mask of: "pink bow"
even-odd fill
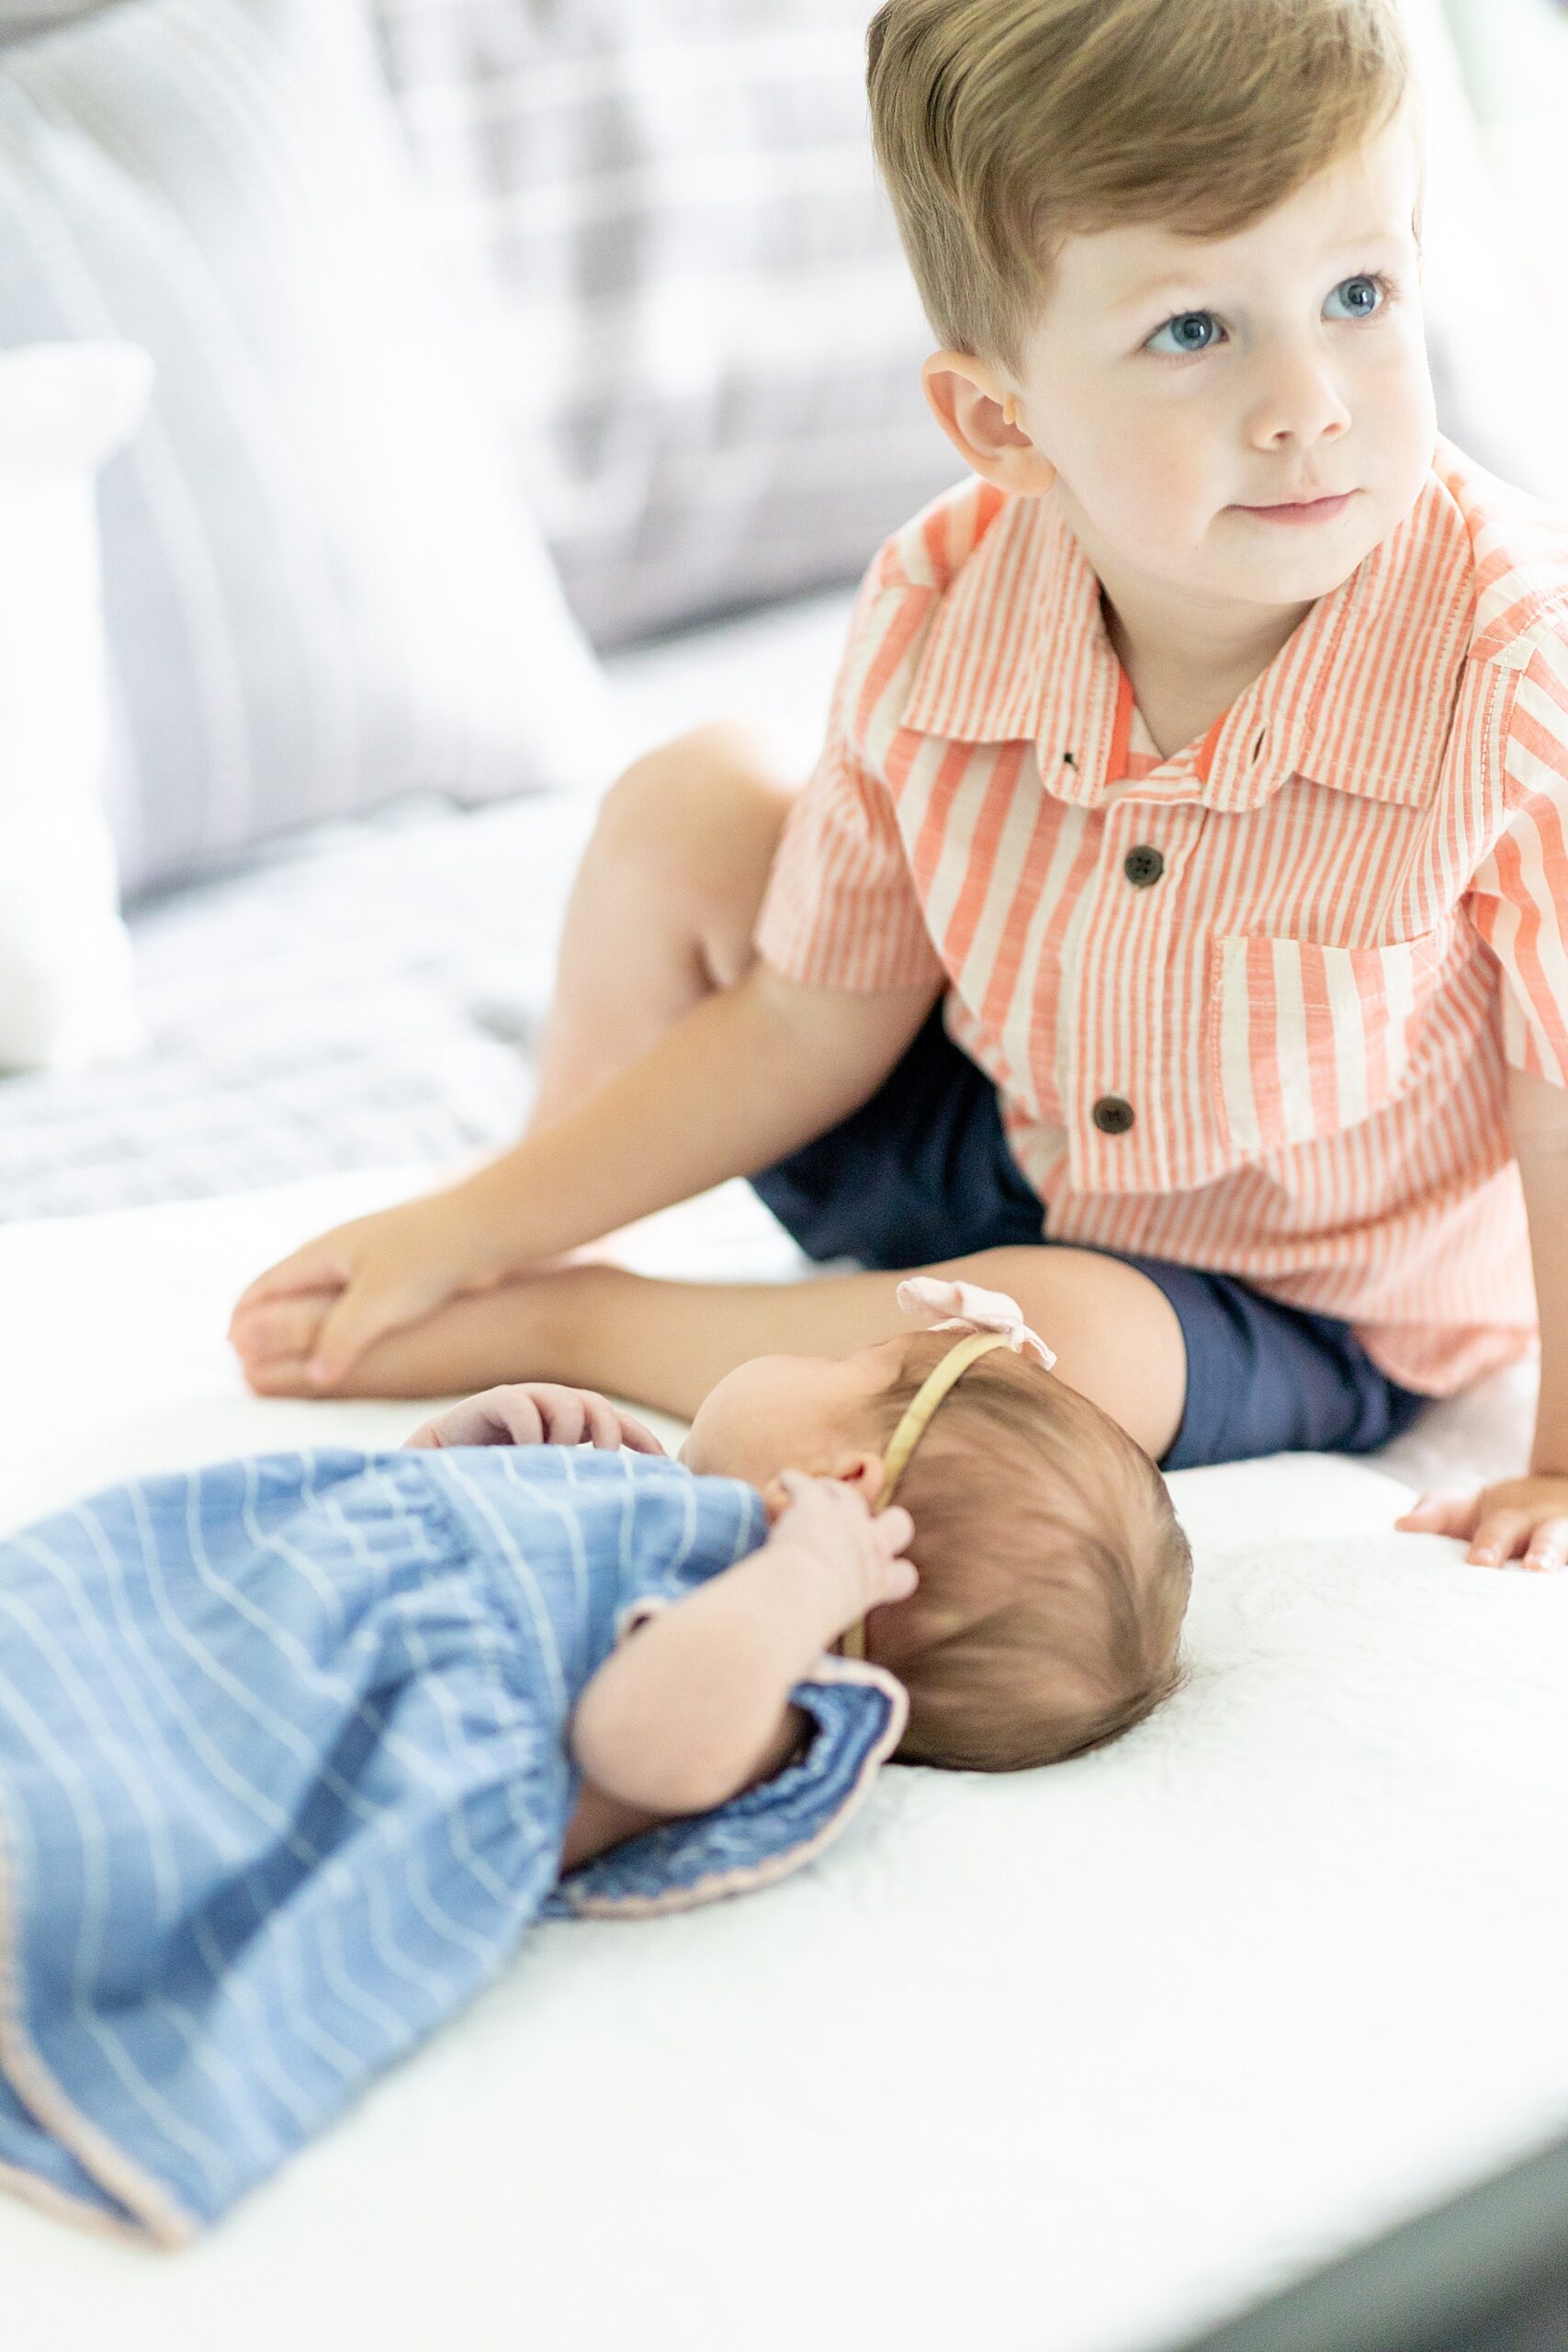
[[[1032,1358],[1048,1371],[1056,1361],[1055,1354],[1023,1320],[1021,1308],[1011,1297],[969,1283],[922,1276],[906,1280],[897,1286],[897,1303],[903,1313],[924,1319],[942,1317],[931,1324],[936,1329],[994,1331],[1006,1335],[1010,1349]]]

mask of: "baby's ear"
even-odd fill
[[[884,1457],[878,1453],[860,1452],[840,1457],[826,1473],[862,1495],[869,1510],[874,1507],[883,1485],[885,1473]]]
[[[874,1508],[883,1482],[884,1464],[881,1454],[866,1452],[842,1453],[820,1464],[802,1464],[812,1476],[835,1478],[863,1495],[868,1510]],[[789,1506],[790,1498],[779,1477],[760,1491],[769,1524],[773,1524]]]

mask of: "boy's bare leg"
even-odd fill
[[[539,1050],[538,1089],[530,1127],[544,1127],[567,1114],[656,1043],[664,1031],[704,997],[739,979],[752,960],[751,936],[779,832],[798,785],[772,762],[762,738],[739,724],[721,722],[694,729],[636,761],[608,792],[573,887],[562,931],[554,1001]]]
[[[642,1053],[695,1001],[739,978],[752,959],[751,936],[779,832],[797,786],[772,764],[761,741],[741,727],[717,723],[676,739],[634,763],[608,795],[568,904],[554,1004],[541,1047],[536,1128],[560,1117]],[[544,1272],[460,1299],[376,1344],[353,1367],[352,1394],[418,1399],[461,1393],[512,1380],[552,1378],[607,1389],[688,1419],[711,1387],[737,1364],[762,1352],[840,1354],[908,1328],[895,1304],[900,1273],[868,1272],[777,1285],[666,1283],[599,1263]],[[1183,1414],[1188,1367],[1179,1323],[1165,1295],[1139,1271],[1101,1252],[1046,1244],[987,1250],[920,1270],[1009,1291],[1057,1353],[1056,1374],[1110,1414],[1156,1460],[1169,1446]],[[246,1376],[258,1393],[316,1396],[333,1392],[307,1380],[301,1346],[319,1326],[321,1303],[305,1296],[260,1310]]]
[[[593,1263],[533,1275],[460,1299],[374,1346],[354,1367],[353,1394],[418,1398],[471,1391],[511,1380],[552,1379],[604,1389],[689,1419],[706,1393],[736,1364],[764,1352],[841,1354],[911,1328],[896,1306],[899,1272],[864,1272],[775,1285],[666,1282]],[[1043,1243],[992,1249],[919,1270],[1008,1292],[1056,1353],[1055,1374],[1109,1414],[1156,1461],[1174,1440],[1185,1406],[1187,1363],[1179,1322],[1165,1294],[1140,1271],[1105,1253]],[[282,1302],[268,1311],[269,1360],[251,1368],[252,1384],[263,1394],[321,1395],[304,1377],[304,1357],[289,1349],[290,1317],[314,1331],[309,1300]]]

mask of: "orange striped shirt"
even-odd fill
[[[1202,739],[1166,760],[1152,742],[1103,623],[1098,576],[1049,499],[1011,498],[973,476],[939,498],[882,548],[860,587],[822,757],[786,823],[756,933],[761,956],[800,982],[855,989],[945,984],[950,1032],[997,1082],[1011,1150],[1044,1203],[1050,1238],[1226,1272],[1286,1302],[1349,1321],[1376,1363],[1410,1388],[1444,1396],[1533,1351],[1538,1324],[1524,1199],[1506,1120],[1506,1064],[1568,1086],[1568,523],[1439,440],[1423,492],[1404,522],[1310,612],[1272,662]]]

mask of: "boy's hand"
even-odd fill
[[[789,1497],[788,1505],[773,1525],[764,1550],[775,1555],[798,1555],[803,1566],[823,1580],[830,1627],[824,1643],[835,1640],[878,1605],[908,1598],[919,1578],[914,1563],[902,1555],[913,1533],[913,1521],[903,1506],[894,1505],[873,1517],[861,1495],[843,1481],[785,1469],[778,1481]]]
[[[633,1416],[620,1411],[599,1394],[554,1384],[530,1383],[498,1385],[473,1396],[423,1423],[404,1442],[407,1447],[433,1448],[496,1445],[576,1445],[585,1442],[601,1450],[627,1450],[642,1454],[663,1455],[665,1450],[656,1436]]]
[[[1529,1476],[1493,1485],[1467,1494],[1441,1493],[1424,1495],[1416,1506],[1394,1522],[1398,1529],[1470,1539],[1468,1563],[1504,1566],[1522,1551],[1524,1566],[1531,1571],[1556,1568],[1568,1564],[1568,1476]]]
[[[489,1237],[459,1189],[434,1194],[336,1227],[293,1252],[251,1283],[236,1303],[227,1335],[246,1364],[258,1357],[257,1333],[267,1328],[259,1312],[298,1294],[316,1294],[320,1317],[310,1342],[309,1378],[321,1388],[340,1379],[376,1340],[426,1315],[456,1295],[497,1286],[513,1270]]]

